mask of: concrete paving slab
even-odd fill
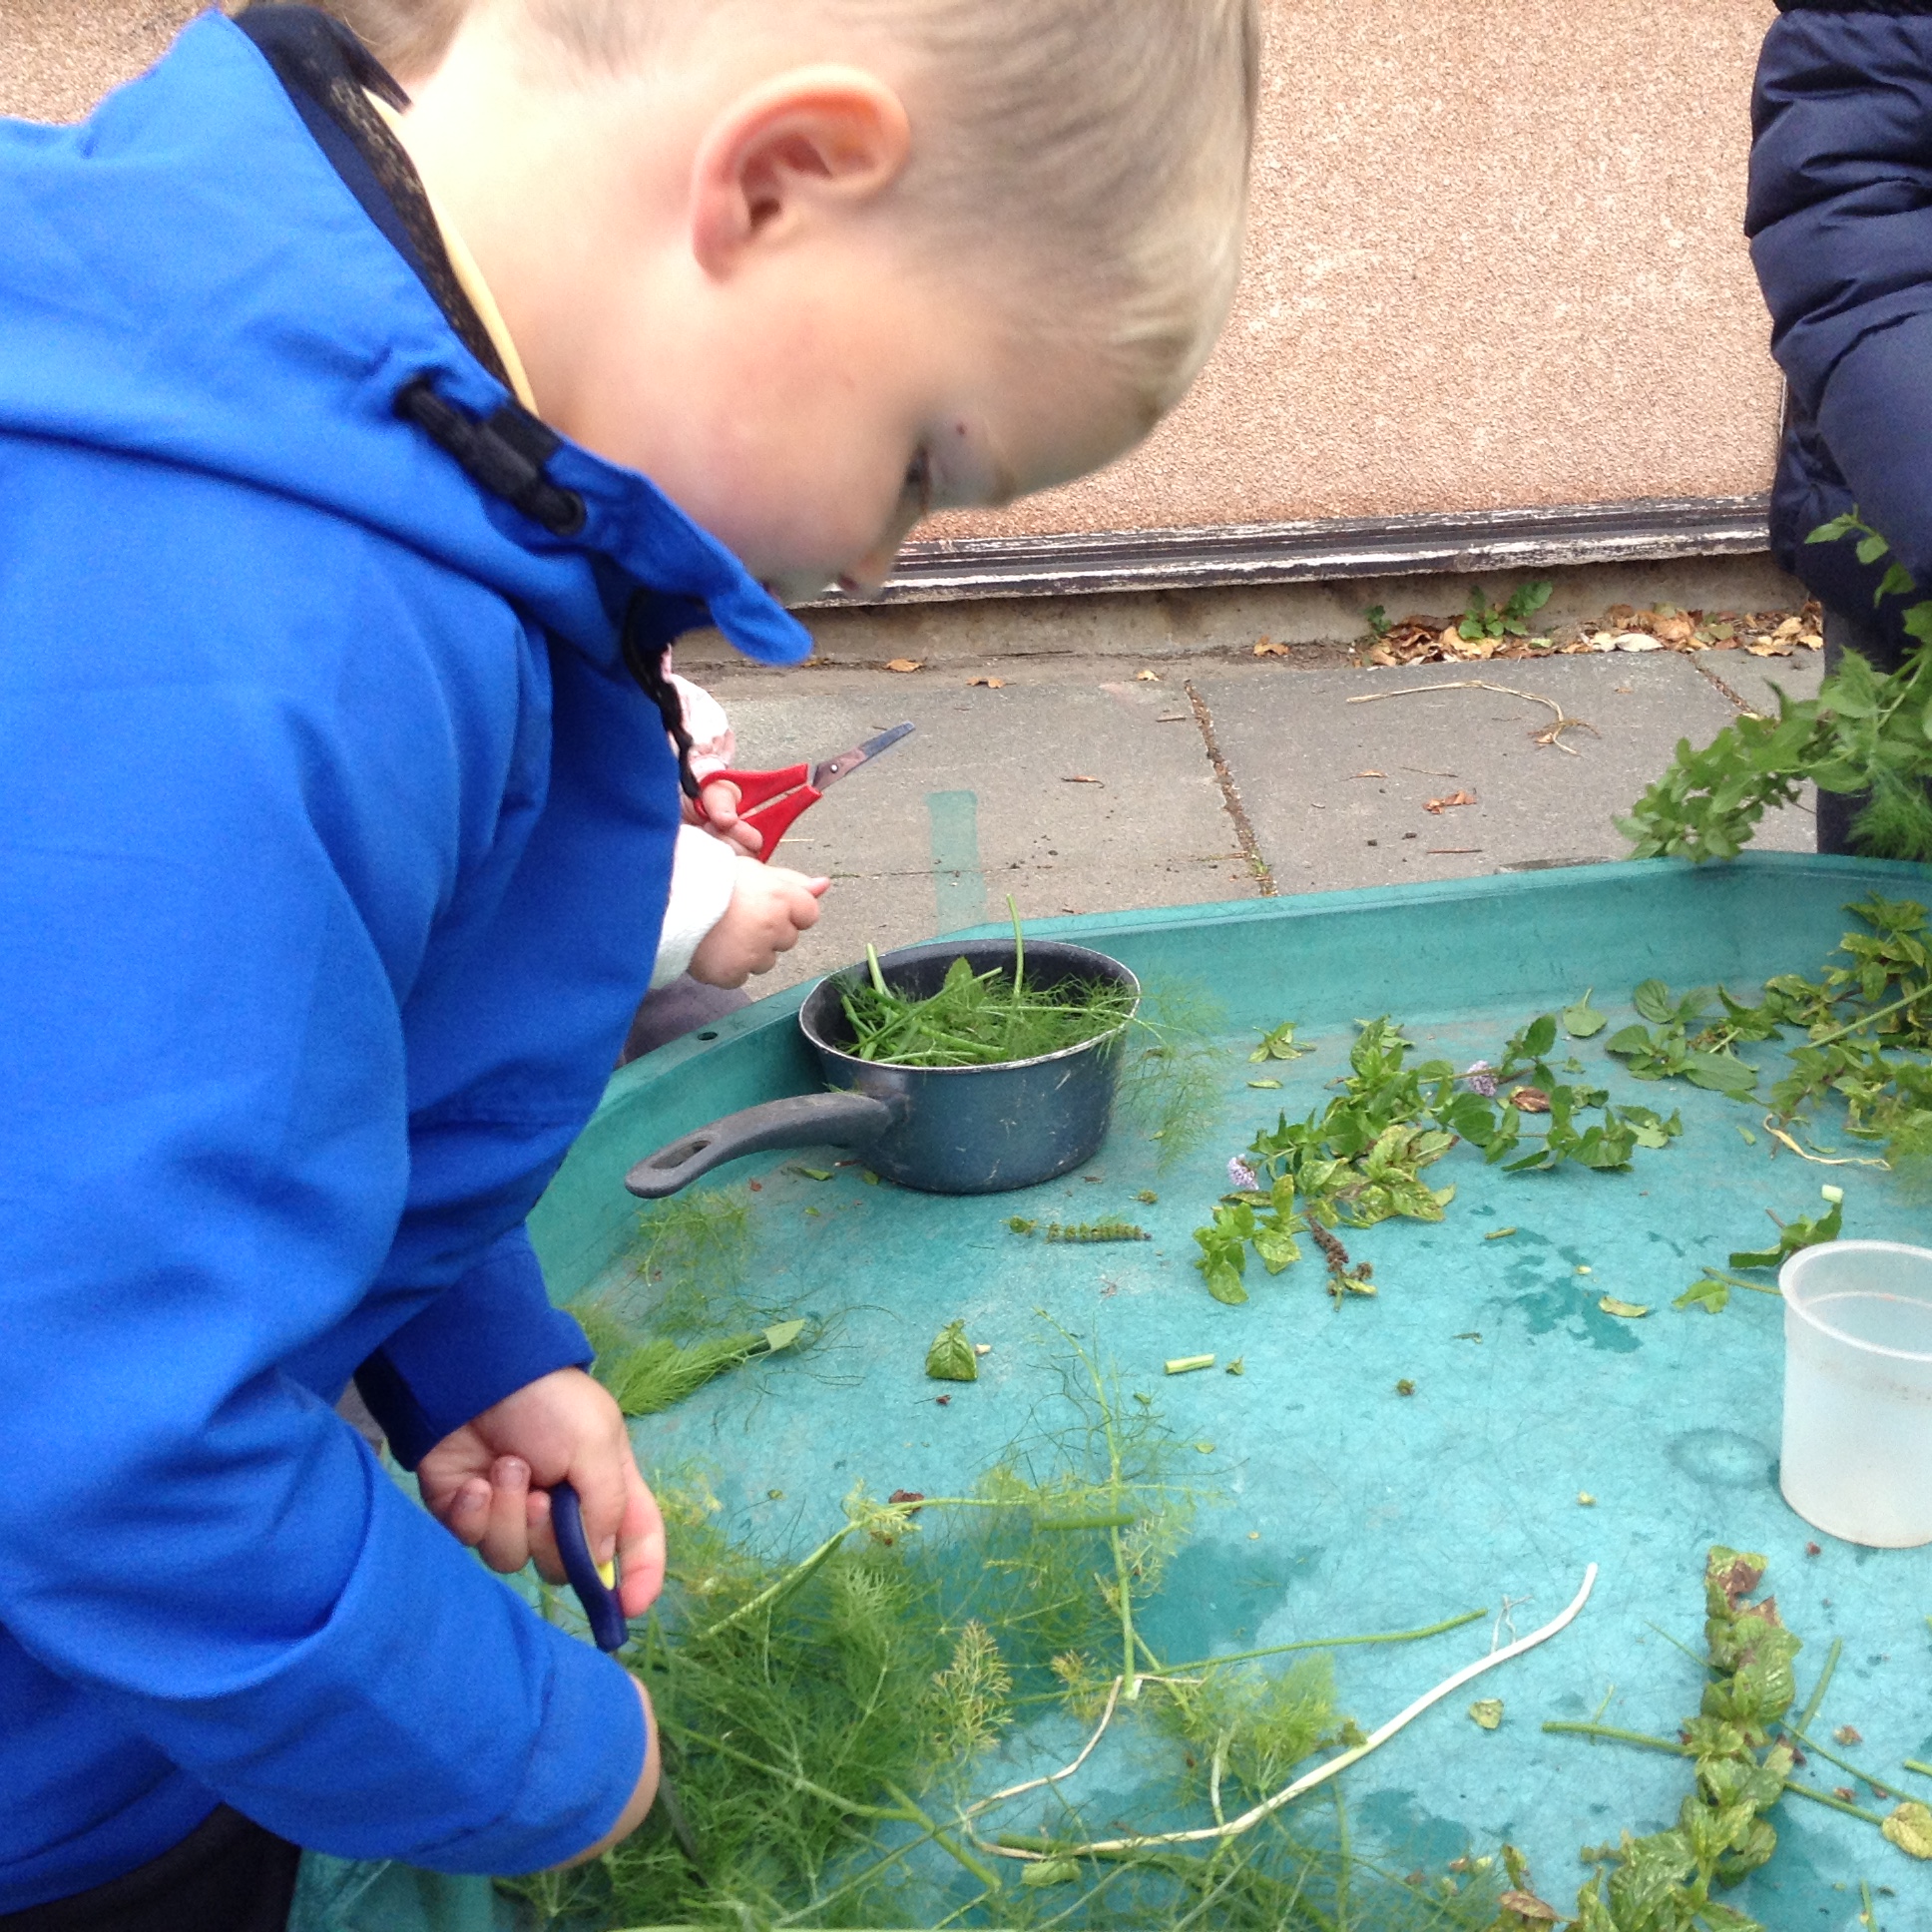
[[[774,973],[752,985],[761,994],[860,957],[867,940],[890,948],[1002,916],[1009,891],[1026,917],[1230,899],[1257,891],[1257,881],[1241,855],[1191,705],[1178,684],[1143,684],[1088,664],[1077,674],[976,689],[961,675],[907,677],[838,671],[728,677],[713,681],[733,720],[740,763],[760,768],[825,756],[905,719],[919,726],[913,736],[833,788],[782,843],[779,861],[834,878],[821,923]]]
[[[1704,742],[1736,715],[1735,707],[1685,658],[1661,653],[1478,665],[1198,679],[1196,683],[1261,851],[1280,891],[1329,889],[1584,863],[1622,857],[1628,846],[1613,822],[1667,764],[1681,735]],[[1454,688],[1463,679],[1537,695],[1593,726],[1562,733],[1575,755],[1535,740],[1558,717],[1551,707],[1488,689]],[[1468,793],[1474,804],[1429,805]],[[1778,828],[1809,840],[1807,818],[1801,828]]]

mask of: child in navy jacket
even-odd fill
[[[550,1308],[524,1220],[598,1099],[656,956],[680,814],[682,720],[662,654],[696,622],[770,664],[809,650],[782,600],[876,582],[927,507],[991,504],[1074,477],[1136,442],[1189,386],[1231,298],[1255,87],[1252,0],[378,0],[406,87],[319,10],[272,4],[197,20],[162,64],[74,130],[0,124],[0,1405],[13,1447],[0,1491],[0,1927],[227,1931],[281,1922],[296,1845],[459,1871],[523,1871],[591,1855],[637,1825],[656,1790],[656,1741],[643,1692],[614,1662],[534,1617],[487,1569],[556,1568],[546,1492],[568,1479],[635,1617],[660,1588],[664,1529],[576,1323]],[[418,1510],[331,1407],[352,1377],[423,1494]],[[770,874],[748,944],[808,920],[809,882]]]
[[[1932,594],[1932,0],[1777,0],[1781,16],[1764,43],[1756,81],[1747,226],[1754,263],[1773,319],[1773,349],[1790,385],[1787,418],[1772,505],[1773,554],[1826,605],[1826,669],[1848,648],[1895,670],[1909,644],[1897,622],[1909,599],[1872,602],[1886,567],[1860,565],[1850,544],[1806,545],[1809,532],[1854,506],[1887,538],[1924,593]],[[1819,794],[1818,849],[1844,852],[1863,796]]]

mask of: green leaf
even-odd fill
[[[1494,1731],[1501,1725],[1506,1710],[1503,1699],[1490,1698],[1477,1700],[1469,1706],[1468,1714],[1479,1727],[1487,1731]]]
[[[924,1371],[930,1379],[952,1382],[976,1382],[978,1378],[978,1359],[972,1343],[968,1340],[963,1319],[952,1321],[944,1327],[929,1348]]]
[[[1612,1296],[1606,1295],[1600,1298],[1598,1305],[1603,1312],[1624,1319],[1636,1320],[1646,1316],[1652,1311],[1648,1305],[1634,1303]]]
[[[1889,568],[1873,596],[1873,607],[1879,606],[1887,596],[1908,594],[1916,588],[1915,581],[1904,567],[1895,562]]]
[[[1242,1283],[1239,1265],[1221,1257],[1212,1257],[1195,1263],[1203,1272],[1208,1290],[1214,1299],[1226,1305],[1243,1305],[1250,1298]]]
[[[1634,990],[1633,1003],[1640,1016],[1654,1024],[1668,1025],[1677,1018],[1677,1005],[1671,998],[1668,986],[1661,980],[1653,978],[1643,982]]]
[[[764,1350],[769,1353],[783,1352],[793,1346],[806,1329],[808,1323],[802,1319],[795,1319],[768,1327],[763,1333]]]
[[[1731,1291],[1729,1285],[1720,1279],[1707,1275],[1689,1288],[1672,1303],[1675,1308],[1683,1310],[1700,1306],[1712,1314],[1722,1312],[1727,1306]]]
[[[1557,1035],[1557,1021],[1554,1015],[1546,1014],[1537,1018],[1526,1030],[1523,1037],[1525,1051],[1531,1059],[1540,1059],[1547,1055],[1555,1043]]]
[[[1756,1070],[1727,1054],[1692,1051],[1686,1055],[1685,1076],[1695,1086],[1735,1098],[1750,1094],[1757,1084]]]
[[[1888,553],[1890,546],[1884,537],[1876,532],[1869,532],[1857,544],[1855,553],[1860,564],[1870,566]]]
[[[1818,544],[1835,542],[1863,527],[1855,509],[1838,516],[1812,530],[1804,540],[1808,544]]]
[[[1651,1030],[1641,1025],[1633,1024],[1622,1029],[1606,1043],[1606,1051],[1621,1058],[1655,1050]]]
[[[1594,988],[1588,990],[1575,1004],[1565,1009],[1562,1018],[1565,1030],[1570,1037],[1577,1039],[1588,1039],[1602,1032],[1608,1024],[1607,1016],[1593,1008],[1590,1003]]]

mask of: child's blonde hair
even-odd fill
[[[1103,356],[1141,401],[1150,423],[1175,403],[1197,374],[1224,320],[1236,280],[1257,93],[1260,37],[1256,0],[519,0],[534,26],[589,68],[618,71],[685,37],[738,30],[761,14],[778,18],[790,37],[806,26],[826,34],[823,58],[863,61],[882,39],[913,56],[914,156],[895,193],[926,242],[1013,278],[1007,310],[1030,339],[1061,339]],[[403,78],[433,66],[473,0],[327,0]]]

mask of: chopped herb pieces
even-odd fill
[[[928,1351],[924,1372],[931,1379],[958,1382],[975,1382],[978,1378],[978,1360],[974,1347],[966,1336],[964,1320],[954,1320],[941,1330]]]

